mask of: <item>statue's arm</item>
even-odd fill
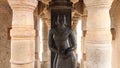
[[[69,41],[71,46],[68,48],[68,51],[74,51],[77,47],[75,36],[74,32],[71,30],[69,37]]]
[[[53,33],[51,29],[49,32],[49,37],[48,41],[49,47],[52,52],[58,53],[58,51],[55,45],[55,43],[53,37]]]

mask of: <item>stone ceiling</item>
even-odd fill
[[[72,11],[73,20],[76,20],[80,18],[80,17],[83,13],[85,7],[83,1],[84,0],[71,0],[73,3],[73,13]],[[52,0],[39,0],[39,2],[38,7],[37,7],[39,12],[38,13],[40,16],[41,14],[43,18],[50,18],[50,13],[49,6],[48,6],[50,1]],[[11,7],[10,9],[8,2],[7,1],[7,0],[0,0],[0,12],[5,12],[12,13]],[[120,0],[114,0],[111,10],[111,13],[114,15],[119,14],[115,12],[120,12]]]
[[[48,5],[51,0],[38,0]],[[75,3],[79,1],[80,0],[71,0],[71,2]]]
[[[84,7],[83,0],[72,0],[70,1],[74,3],[73,4],[72,17],[72,21],[76,21],[77,23],[77,21],[81,16],[83,12]],[[41,7],[43,4],[45,6],[42,7],[41,8],[41,9],[39,8],[40,12],[41,11],[42,8],[42,10],[41,14],[39,11],[41,17],[45,19],[48,19],[48,17],[50,21],[50,15],[49,17],[50,13],[49,6],[48,6],[50,1],[52,0],[39,0],[40,4],[41,2]],[[40,7],[39,5],[38,8],[39,7]],[[43,8],[44,7],[44,10]]]

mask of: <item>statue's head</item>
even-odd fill
[[[57,27],[66,27],[67,26],[66,17],[65,15],[61,17],[58,16],[57,18],[57,22],[56,23]]]

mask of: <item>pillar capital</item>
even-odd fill
[[[26,27],[25,28],[27,27],[30,28],[34,28],[33,24],[34,26],[33,12],[35,9],[37,5],[37,0],[8,0],[9,3],[11,8],[12,8],[13,12],[13,18],[12,27],[17,28],[19,27],[20,28]]]
[[[78,21],[77,20],[73,20],[72,25],[72,27],[76,27],[78,23]]]
[[[70,0],[74,3],[75,3],[79,1],[80,0]]]
[[[111,22],[110,18],[109,11],[112,4],[113,0],[89,0],[91,1],[87,0],[84,0],[84,2],[86,6],[87,11],[88,15],[87,13],[88,16],[87,19],[87,23],[86,27],[87,25],[87,30],[105,30],[105,29],[109,30],[111,28],[110,24],[111,26],[110,20]],[[91,25],[92,24],[94,25]]]
[[[113,1],[114,0],[84,0],[84,2],[87,8],[90,7],[88,8],[92,7],[105,7],[103,8],[107,7],[110,7]],[[99,8],[99,9],[100,9],[101,8]]]
[[[14,10],[19,10],[21,11],[24,10],[31,10],[32,11],[36,8],[37,4],[37,0],[8,0],[9,4],[14,12]]]
[[[48,19],[46,25],[47,23],[48,31],[50,29],[51,23],[50,24],[51,20],[52,19]]]
[[[44,3],[45,4],[49,5],[49,2],[52,0],[38,0]]]
[[[82,18],[82,31],[86,31],[87,29],[86,25],[87,23],[87,15],[83,15]]]

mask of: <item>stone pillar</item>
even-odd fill
[[[76,35],[77,33],[77,27],[76,29],[78,22],[79,21],[73,21],[72,28],[75,33]]]
[[[112,61],[111,63],[112,51],[112,38],[110,30],[111,26],[110,28],[111,24],[110,26],[111,22],[110,19],[109,10],[111,6],[113,0],[84,0],[84,2],[88,11],[87,24],[86,42],[86,56],[87,68],[111,68],[111,65]]]
[[[86,50],[85,39],[87,30],[86,29],[87,17],[87,15],[83,15],[82,18],[82,31],[81,44],[82,56],[81,64],[81,68],[85,68],[86,64],[85,65],[86,61]]]
[[[43,47],[42,60],[42,68],[50,68],[50,53],[48,43],[48,27],[47,26],[49,25],[45,24],[49,22],[44,20],[43,22],[42,29],[42,35]]]
[[[49,32],[49,31],[51,28],[51,21],[52,20],[48,19],[46,25],[47,23],[48,34]]]
[[[39,56],[40,48],[40,40],[39,29],[37,28],[36,32],[37,30],[36,34],[37,33],[36,40],[35,44],[36,42],[35,53],[35,68],[40,68],[40,60]],[[37,26],[38,26],[38,25],[37,24]]]
[[[33,12],[37,4],[37,0],[8,0],[9,3],[13,11],[13,15],[12,28],[10,32],[11,38],[11,61],[10,59],[11,64],[11,68],[34,68],[35,56],[35,34],[34,25]]]
[[[35,46],[35,68],[39,68],[40,66],[39,51],[40,51],[40,37],[38,32],[39,32],[38,28],[36,29],[36,33]],[[37,26],[36,25],[36,27],[37,27]]]
[[[81,67],[80,66],[80,64],[79,60],[80,62],[79,57],[80,53],[78,53],[80,45],[77,44],[82,41],[77,39],[81,38],[77,36],[79,36],[77,33],[77,27],[78,21],[77,20],[73,20],[72,27],[73,30],[75,34],[77,45],[77,49],[75,51],[77,59],[77,68]]]
[[[82,18],[82,39],[81,37],[82,41],[82,45],[81,43],[82,47],[82,53],[85,54],[86,52],[85,39],[86,34],[87,30],[86,31],[87,27],[86,29],[87,19],[87,15],[83,15]]]
[[[73,20],[72,27],[73,32],[74,31],[76,39],[77,41],[77,27],[78,21],[77,20]],[[78,59],[77,49],[76,48],[75,52],[77,56]]]
[[[40,31],[39,33],[40,29],[40,26],[39,17],[37,13],[38,13],[38,12],[37,8],[34,12],[34,16],[35,26],[36,33],[35,40],[35,68],[40,68],[40,62],[39,53],[41,49],[40,48],[40,33],[39,35]]]
[[[117,65],[118,64],[117,61],[119,60],[117,59],[118,55],[117,55],[117,45],[116,45],[116,42],[115,42],[116,40],[115,40],[116,30],[115,30],[115,21],[114,21],[114,16],[112,16],[112,14],[111,14],[111,34],[112,34],[112,68],[119,68],[119,67],[117,67]],[[116,24],[116,26],[119,24]],[[112,8],[111,8],[112,9]],[[116,13],[116,12],[115,13]],[[119,16],[119,15],[118,15]],[[120,17],[119,18],[120,18]]]

